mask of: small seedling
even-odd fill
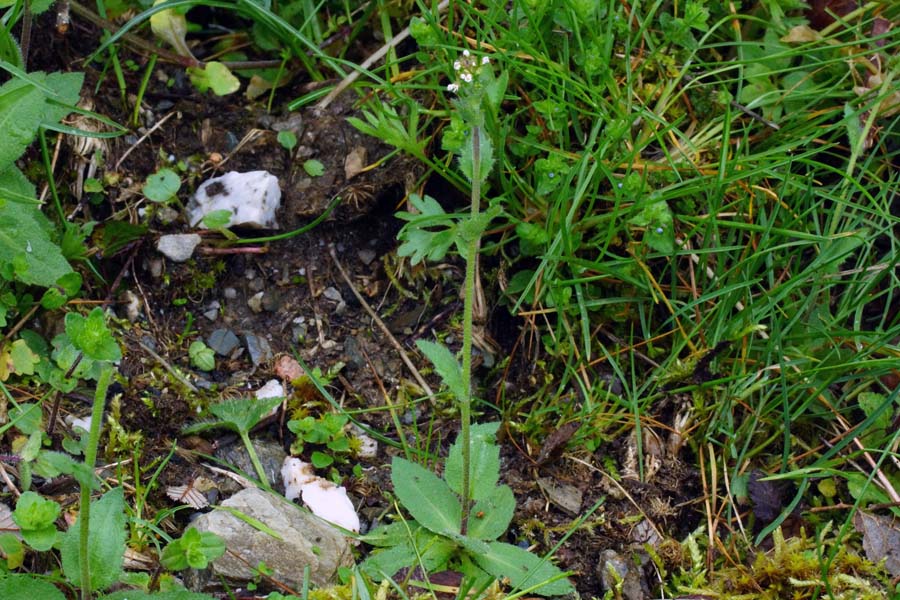
[[[213,350],[202,341],[198,340],[191,343],[188,351],[191,363],[193,366],[203,371],[212,371],[215,367],[215,355]]]
[[[280,145],[284,148],[290,152],[296,147],[298,141],[295,133],[288,130],[278,131],[277,140]]]
[[[310,462],[317,468],[324,468],[330,466],[337,460],[346,460],[346,456],[351,452],[352,442],[345,429],[350,418],[345,414],[329,413],[317,419],[311,416],[307,416],[301,419],[288,421],[287,428],[298,436],[291,446],[291,454],[298,455],[303,452],[307,444],[326,447],[329,452],[314,450],[310,457]]]
[[[169,543],[163,551],[161,558],[161,565],[169,570],[179,571],[189,567],[195,569],[206,569],[210,562],[225,554],[226,546],[219,536],[211,532],[201,532],[192,527],[186,530],[181,537]]]
[[[314,159],[310,159],[303,163],[303,169],[309,176],[314,177],[319,177],[323,175],[325,171],[325,168],[322,162]]]
[[[260,399],[230,399],[210,406],[209,411],[217,419],[188,426],[183,431],[188,434],[224,427],[238,433],[242,440],[261,484],[268,489],[270,484],[249,437],[250,430],[269,414],[282,402],[283,398],[275,397]]]

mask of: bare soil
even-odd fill
[[[361,409],[360,419],[389,438],[396,438],[379,381],[394,401],[410,377],[396,350],[359,303],[330,256],[330,247],[349,274],[353,286],[373,306],[396,338],[424,369],[425,363],[413,353],[415,339],[447,334],[459,341],[461,265],[452,263],[430,268],[411,268],[394,254],[399,223],[393,216],[409,192],[421,187],[424,168],[405,158],[387,156],[391,149],[351,128],[345,117],[357,114],[349,97],[324,114],[268,115],[261,101],[252,103],[238,95],[221,99],[193,91],[179,67],[160,64],[144,99],[143,130],[110,143],[105,160],[107,173],[115,171],[120,180],[98,204],[82,201],[79,220],[146,222],[141,210],[153,211],[149,232],[97,261],[108,285],[93,279],[93,297],[116,302],[126,354],[120,368],[121,400],[118,425],[141,441],[132,457],[139,461],[145,484],[176,441],[181,449],[170,459],[149,499],[151,512],[174,506],[162,491],[166,486],[183,484],[202,472],[197,457],[233,440],[224,434],[185,439],[180,430],[196,419],[198,407],[221,397],[245,395],[275,376],[272,359],[255,366],[246,352],[230,358],[217,357],[216,370],[206,374],[190,367],[188,344],[224,327],[238,335],[253,334],[266,338],[275,356],[293,353],[324,372],[344,363],[329,391],[347,409]],[[608,442],[593,453],[568,443],[540,461],[541,445],[558,427],[547,422],[543,439],[525,439],[512,428],[504,428],[502,478],[516,493],[518,509],[506,540],[547,552],[566,536],[556,555],[561,568],[574,570],[576,587],[584,597],[601,596],[598,560],[603,550],[638,551],[652,534],[677,539],[695,527],[701,514],[699,478],[676,443],[672,452],[659,451],[652,478],[612,480],[594,465],[614,464],[620,471],[631,458],[627,436]],[[170,158],[188,165],[180,198],[183,204],[200,181],[227,171],[268,170],[279,177],[284,194],[279,220],[283,232],[297,228],[319,215],[336,195],[344,199],[329,219],[306,234],[283,241],[253,245],[260,253],[230,253],[216,236],[207,236],[202,246],[210,251],[180,265],[166,260],[155,251],[156,236],[189,230],[181,217],[169,222],[138,193],[147,176],[170,164]],[[534,363],[517,342],[528,324],[508,314],[487,258],[484,285],[491,310],[487,333],[504,368],[481,367],[477,374],[488,398],[503,384],[515,395],[504,400],[511,405],[535,394]],[[389,487],[389,458],[395,450],[382,444],[378,457],[363,463],[364,478],[353,477],[350,464],[339,467],[368,524],[392,509],[381,493]],[[456,436],[455,411],[436,400],[402,407],[407,431],[431,432],[432,449],[444,447]],[[97,40],[77,31],[34,50],[33,69],[85,68],[74,62]],[[131,119],[115,86],[90,65],[84,89],[96,111],[124,124]],[[540,478],[574,487],[583,495],[579,511],[572,513],[552,502]],[[74,184],[78,158],[68,145],[60,153],[57,170],[64,186]],[[292,437],[279,416],[253,434],[289,445]],[[665,445],[675,410],[661,403],[652,432]],[[293,128],[300,142],[293,154],[278,144],[276,128]],[[345,167],[350,153],[363,154],[369,170],[348,179]],[[444,203],[457,201],[453,193],[436,181],[424,182]],[[65,411],[83,414],[86,392],[66,399]],[[322,177],[309,177],[300,165],[314,158],[326,167]],[[301,82],[278,93],[276,101],[299,96],[309,88]],[[262,290],[267,300],[259,313],[249,308],[248,299]],[[321,398],[306,389],[311,412],[328,410]],[[193,394],[172,375],[176,370],[202,389]],[[187,523],[187,512],[163,523],[174,532]],[[486,403],[478,408],[483,421],[503,417]],[[127,71],[129,90],[136,90],[142,71]],[[126,304],[137,299],[137,318],[127,319]],[[655,580],[652,564],[643,566],[648,589]],[[329,287],[338,290],[344,306],[324,293]],[[202,316],[218,301],[215,321]],[[57,494],[76,493],[74,484]],[[681,554],[663,558],[677,564]]]

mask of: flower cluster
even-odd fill
[[[471,54],[468,50],[464,50],[460,59],[454,61],[453,66],[454,71],[458,74],[459,80],[465,84],[471,84],[482,67],[490,64],[490,59],[486,56],[479,59]],[[452,83],[447,86],[448,91],[455,93],[459,91],[460,87],[459,83]]]

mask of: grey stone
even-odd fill
[[[192,256],[195,248],[201,241],[201,237],[196,234],[173,234],[161,236],[157,242],[157,250],[171,260],[175,262],[185,262]]]
[[[327,287],[323,292],[323,296],[329,300],[340,303],[343,302],[342,296],[338,290],[333,287]]]
[[[213,562],[210,567],[216,574],[235,582],[253,581],[257,575],[253,569],[262,562],[270,569],[273,578],[296,590],[303,587],[304,570],[308,566],[312,583],[323,587],[333,581],[338,568],[353,564],[348,540],[332,526],[274,493],[253,488],[242,490],[221,504],[239,513],[258,520],[282,538],[277,539],[226,511],[215,511],[201,515],[195,522],[197,530],[212,532],[222,537],[228,550],[224,555]]]
[[[368,249],[362,249],[364,250],[359,250],[357,254],[361,262],[367,266],[373,262],[376,257],[376,253],[372,250]]]
[[[254,439],[252,443],[261,465],[268,479],[267,484],[272,486],[276,481],[280,481],[280,474],[283,463],[287,455],[281,444],[271,440],[263,439]],[[215,456],[222,461],[247,475],[251,479],[256,480],[258,476],[244,445],[239,441],[223,447]]]
[[[251,360],[254,366],[258,366],[263,363],[273,358],[273,353],[270,345],[264,337],[253,334],[245,334],[245,345],[250,355]]]
[[[271,312],[275,312],[281,307],[281,296],[277,291],[273,290],[265,291],[261,300],[261,306],[264,311]]]
[[[642,600],[646,597],[642,588],[640,568],[635,562],[621,555],[613,550],[609,549],[603,551],[598,562],[597,569],[603,591],[613,591],[614,596],[626,600]]]
[[[556,505],[569,514],[575,516],[580,514],[583,498],[581,490],[574,486],[556,481],[555,479],[548,477],[542,477],[537,480],[538,485],[547,495],[551,502]]]
[[[238,294],[236,289],[233,287],[226,287],[223,291],[224,298],[229,299],[236,299]]]
[[[222,356],[229,356],[238,346],[240,342],[237,336],[229,329],[220,328],[213,331],[208,337],[207,344],[213,351]]]
[[[222,305],[216,300],[212,300],[207,307],[206,311],[203,312],[203,316],[209,320],[209,321],[214,322],[218,317],[218,312]]]

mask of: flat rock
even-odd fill
[[[252,581],[258,576],[253,569],[262,562],[270,569],[273,578],[294,589],[302,589],[304,570],[308,566],[312,583],[323,587],[333,581],[339,567],[352,565],[352,556],[348,539],[327,523],[272,492],[252,488],[239,491],[221,505],[257,520],[278,534],[282,539],[277,539],[226,511],[215,511],[199,516],[193,524],[199,530],[213,532],[223,538],[228,551],[210,565],[214,573],[234,582]]]
[[[229,356],[238,346],[240,342],[237,336],[229,329],[220,328],[213,331],[207,338],[207,345],[217,353],[222,356]]]
[[[549,477],[542,477],[537,480],[538,485],[547,495],[550,501],[569,514],[575,516],[580,514],[583,498],[581,490],[574,486],[557,481]]]
[[[246,346],[252,362],[254,366],[258,366],[263,363],[273,358],[273,353],[270,345],[264,337],[253,334],[246,334],[244,337]]]

